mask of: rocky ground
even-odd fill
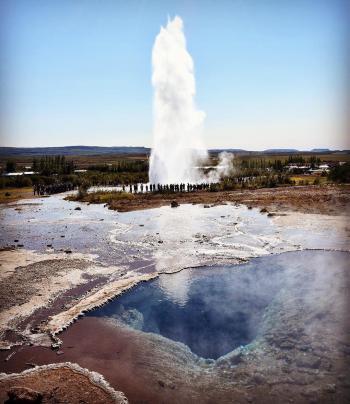
[[[47,333],[41,332],[40,326],[41,322],[46,324],[49,318],[55,314],[69,308],[75,304],[75,299],[81,299],[83,295],[95,289],[106,281],[110,275],[116,276],[120,275],[120,268],[109,266],[103,266],[93,261],[91,257],[78,254],[69,254],[69,259],[65,253],[55,254],[37,254],[30,251],[10,249],[0,252],[2,259],[2,267],[7,270],[1,271],[0,316],[0,324],[1,348],[6,349],[19,343],[39,343],[43,345],[49,345],[53,342]]]
[[[314,305],[306,318],[312,325],[319,318],[324,319],[322,328],[315,327],[307,333],[299,326],[300,316],[305,314],[308,302],[302,296],[282,295],[278,306],[272,307],[264,329],[252,350],[236,351],[216,364],[200,362],[188,349],[158,337],[141,335],[135,330],[117,328],[114,324],[106,323],[99,324],[99,334],[95,335],[96,322],[85,318],[59,336],[63,341],[61,348],[54,334],[67,326],[83,312],[99,305],[142,280],[150,279],[156,275],[151,272],[136,275],[122,267],[115,267],[96,260],[94,256],[68,251],[46,254],[15,248],[0,250],[1,267],[0,320],[1,349],[8,348],[12,345],[25,344],[19,348],[0,352],[1,370],[5,372],[19,371],[33,363],[39,365],[69,360],[89,369],[102,373],[116,390],[121,390],[136,403],[178,402],[184,403],[197,401],[211,403],[245,402],[268,403],[272,401],[302,403],[345,403],[349,398],[350,385],[347,380],[350,346],[348,338],[348,319],[335,303],[337,295],[333,296],[331,307],[315,310]],[[109,207],[122,212],[168,205],[174,200],[178,202],[214,205],[228,202],[243,203],[250,207],[257,207],[273,214],[290,211],[318,214],[345,215],[349,212],[349,187],[332,186],[322,187],[310,186],[227,192],[162,195],[136,195],[132,200],[111,202]],[[82,391],[89,391],[86,402],[118,402],[114,393],[98,387],[83,373],[65,367],[61,368],[36,368],[30,373],[9,377],[3,374],[0,379],[0,398],[4,400],[13,386],[29,387],[43,395],[42,402],[78,402]],[[341,286],[345,294],[350,282],[344,273],[338,273],[335,291]],[[304,220],[300,213],[294,217],[278,217],[280,221]],[[331,329],[342,324],[344,328],[335,334]],[[349,227],[345,222],[342,226],[349,236]],[[74,378],[74,385],[63,381]],[[287,305],[294,310],[283,310],[283,305]],[[114,349],[120,343],[121,349]],[[332,287],[327,292],[332,295]],[[52,344],[55,349],[47,348]],[[337,317],[340,311],[343,317]]]

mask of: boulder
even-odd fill
[[[43,396],[41,393],[26,387],[16,386],[14,386],[7,392],[9,399],[7,403],[19,403],[23,404],[28,403],[41,403],[43,398]]]
[[[174,208],[179,206],[179,203],[176,201],[171,201],[171,207]]]

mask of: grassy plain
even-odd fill
[[[323,162],[350,162],[350,153],[334,152],[336,153],[314,153],[308,152],[275,154],[255,153],[252,152],[248,154],[238,154],[234,157],[238,160],[262,160],[269,161],[280,160],[283,162],[287,161],[290,155],[297,155],[306,158],[313,156],[320,159]],[[148,160],[149,155],[145,154],[127,154],[123,155],[119,154],[100,154],[98,155],[74,155],[65,157],[68,161],[73,160],[77,169],[86,169],[92,165],[115,164],[119,161],[124,160]],[[7,161],[12,161],[16,163],[17,167],[31,166],[33,161],[33,156],[13,156],[9,157],[4,155],[0,155],[0,167],[5,167]],[[217,153],[210,153],[210,157],[213,163],[215,163],[217,159]]]
[[[75,195],[71,195],[64,198],[67,200],[74,201],[78,201],[99,204],[109,204],[113,201],[129,201],[134,199],[136,195],[129,193],[125,192],[113,191],[99,191],[95,192],[87,193],[83,196]]]
[[[13,202],[17,201],[21,199],[25,199],[34,198],[33,191],[32,187],[26,187],[22,188],[10,188],[0,189],[0,204],[5,203]]]

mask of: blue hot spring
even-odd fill
[[[102,307],[90,312],[88,316],[113,318],[128,326],[147,332],[156,333],[170,339],[184,343],[195,353],[201,357],[215,359],[240,346],[248,344],[256,338],[265,312],[275,298],[284,288],[295,287],[294,279],[300,279],[300,274],[315,274],[311,271],[321,269],[321,263],[329,267],[349,258],[349,254],[321,251],[300,251],[256,258],[245,264],[187,269],[175,274],[162,275],[155,280],[141,284]]]

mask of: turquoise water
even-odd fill
[[[140,285],[104,306],[87,314],[90,316],[115,318],[122,323],[145,332],[156,333],[173,340],[185,343],[193,352],[202,357],[215,359],[242,345],[246,345],[256,338],[264,314],[277,295],[285,288],[294,287],[301,273],[304,277],[301,283],[313,281],[324,262],[324,268],[336,265],[347,265],[349,253],[318,251],[301,251],[256,258],[246,264],[234,266],[221,266],[187,269],[173,275],[162,275],[157,279]]]

